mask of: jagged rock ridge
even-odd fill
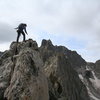
[[[78,72],[80,72],[81,67],[85,68],[86,64],[86,62],[76,51],[72,51],[63,46],[54,46],[51,41],[52,40],[43,40],[40,48],[38,49],[40,49],[40,53],[42,57],[44,62],[49,58],[52,57],[52,56],[57,54],[58,52],[58,54],[61,53],[65,55],[68,60],[69,58],[69,61],[74,69]]]
[[[90,100],[85,86],[81,81],[78,76],[78,68],[80,69],[82,65],[84,69],[84,67],[86,63],[86,61],[79,55],[75,51],[71,51],[66,48],[62,46],[54,46],[49,39],[48,41],[44,40],[43,39],[41,47],[39,49],[37,43],[31,39],[30,39],[25,42],[18,42],[20,43],[12,42],[12,43],[9,50],[5,51],[1,57],[0,58],[0,100],[48,100]]]
[[[43,72],[42,66],[43,68],[43,63],[41,59],[37,50],[37,44],[36,42],[32,40],[28,40],[28,41],[20,43],[13,42],[10,47],[10,50],[7,51],[2,55],[0,60],[2,61],[0,67],[0,100],[2,100],[6,98],[8,100],[48,100],[49,96],[48,95],[48,87],[47,80]]]

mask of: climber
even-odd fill
[[[28,34],[26,30],[27,24],[23,23],[19,24],[20,25],[16,28],[14,29],[17,29],[17,34],[18,32],[17,39],[17,43],[19,40],[19,38],[22,33],[23,37],[23,41],[25,41],[25,32],[28,36]]]

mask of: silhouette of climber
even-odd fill
[[[28,36],[28,34],[26,30],[27,24],[23,23],[19,24],[20,25],[16,28],[14,29],[17,29],[17,34],[18,32],[17,39],[17,43],[19,40],[19,38],[22,33],[23,37],[23,41],[25,41],[25,32]]]

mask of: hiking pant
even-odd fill
[[[22,33],[23,36],[23,43],[25,40],[25,33],[23,31],[17,30],[18,35],[17,36],[17,43],[19,40],[19,38]]]

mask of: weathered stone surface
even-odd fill
[[[3,100],[5,98],[8,100],[47,100],[49,99],[48,90],[48,86],[47,79],[44,74],[43,71],[43,63],[41,59],[38,51],[36,50],[38,49],[37,44],[36,42],[32,40],[27,40],[29,41],[19,43],[13,42],[10,47],[10,50],[5,53],[1,58],[1,62],[2,62],[0,66],[0,100]],[[17,53],[16,51],[17,48]]]
[[[100,80],[100,60],[99,60],[95,62],[95,66],[94,70],[96,74],[96,75]]]
[[[37,42],[32,40],[33,39],[28,39],[30,40],[26,40],[26,42],[18,42],[20,43],[12,42],[12,44],[10,46],[10,51],[14,53],[14,54],[18,54],[20,51],[20,50],[24,49],[29,48],[36,50],[38,50],[38,46]]]
[[[59,54],[57,55],[56,55],[52,57],[46,62],[44,67],[47,78],[48,76],[49,86],[49,93],[50,99],[48,100],[90,100],[85,86],[80,80],[76,71],[74,70],[73,69],[68,59],[66,59],[66,58],[63,54]]]
[[[0,57],[3,53],[4,52],[0,52]]]
[[[4,51],[4,53],[0,58],[0,100],[3,100],[4,96],[4,92],[7,87],[9,86],[12,73],[13,72],[14,64],[11,59],[13,57],[10,57],[10,52],[9,54],[7,50],[5,53]]]
[[[12,73],[13,72],[14,64],[12,61],[12,53],[8,50],[4,52],[0,58],[0,100],[3,100],[4,96],[4,93],[7,87],[9,86]]]
[[[86,63],[84,59],[74,51],[71,51],[66,48],[62,46],[54,46],[50,40],[43,40],[42,43],[41,47],[39,49],[37,43],[31,39],[27,40],[25,41],[27,42],[23,42],[15,43],[17,42],[12,42],[10,46],[10,50],[5,51],[0,57],[0,100],[90,100],[85,86],[81,81],[78,76],[78,70],[82,68],[85,70],[86,69],[82,66],[85,66]]]
[[[86,69],[81,71],[84,73],[80,74],[79,73],[80,78],[85,85],[88,91],[89,97],[90,95],[90,100],[100,100],[100,67],[99,69],[100,64],[99,60],[97,61],[95,62],[97,63],[87,62]]]
[[[96,77],[100,79],[100,60],[99,60],[94,63],[90,62],[92,63],[87,63],[87,67],[95,72]]]
[[[43,40],[40,48],[39,48],[41,56],[42,56],[44,62],[45,62],[51,57],[57,54],[57,53],[60,54],[58,53],[63,53],[66,57],[67,59],[68,57],[69,61],[74,69],[78,72],[82,71],[80,70],[82,66],[84,69],[86,65],[86,61],[75,51],[68,50],[66,47],[62,46],[54,46],[50,40]]]

